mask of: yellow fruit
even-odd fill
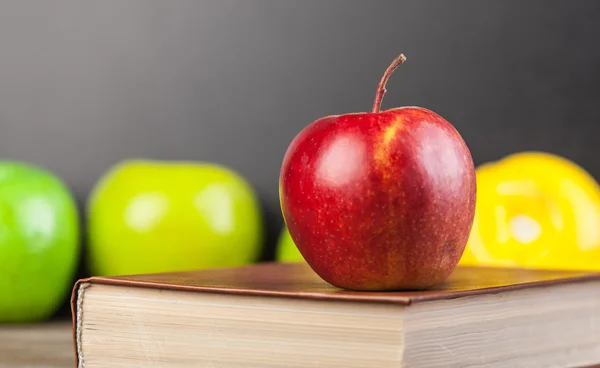
[[[600,186],[593,177],[577,164],[557,155],[539,152],[523,152],[508,156],[499,161],[485,164],[477,167],[477,201],[475,218],[471,235],[460,264],[465,265],[516,266],[534,268],[600,270]]]

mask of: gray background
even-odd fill
[[[394,56],[403,51],[409,60],[391,78],[383,108],[414,104],[432,109],[447,118],[464,135],[477,164],[515,151],[533,149],[555,152],[579,162],[600,179],[598,139],[600,127],[600,1],[266,1],[254,0],[176,1],[123,0],[119,1],[13,1],[0,3],[0,157],[26,160],[46,167],[66,179],[82,205],[95,181],[112,165],[123,159],[135,157],[175,160],[203,160],[227,164],[249,179],[261,196],[269,228],[267,259],[282,224],[277,198],[277,182],[281,159],[290,141],[303,126],[324,115],[370,110],[378,79]]]

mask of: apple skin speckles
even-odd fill
[[[332,285],[351,290],[392,290],[429,288],[443,282],[453,270],[463,253],[473,221],[476,189],[475,170],[471,155],[463,139],[450,123],[432,111],[418,107],[404,107],[373,113],[347,114],[319,119],[308,126],[294,139],[284,157],[280,178],[280,194],[281,206],[290,235],[305,259],[315,272]]]
[[[385,71],[379,83],[371,112],[328,116],[317,120],[305,128],[294,138],[284,156],[280,174],[280,200],[282,212],[291,237],[306,261],[319,276],[334,286],[351,290],[372,291],[423,289],[442,283],[452,272],[460,260],[470,233],[474,217],[476,194],[475,168],[470,152],[462,138],[450,123],[436,113],[420,107],[402,107],[384,111],[380,110],[387,80],[398,66],[406,61],[406,57],[400,53]]]

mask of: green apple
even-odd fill
[[[80,250],[79,235],[79,221],[76,203],[69,189],[58,177],[46,170],[28,163],[13,161],[0,161],[0,322],[33,322],[49,318],[67,300],[77,268]]]
[[[292,239],[285,225],[280,234],[276,247],[276,252],[275,257],[277,261],[284,262],[294,262],[305,261]]]
[[[261,252],[264,233],[264,227],[258,199],[252,188],[244,178],[229,168],[212,163],[145,160],[126,160],[114,166],[101,178],[91,192],[87,207],[88,215],[88,245],[87,260],[90,271],[93,275],[117,275],[165,272],[245,265],[256,261]]]

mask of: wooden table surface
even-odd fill
[[[74,350],[72,339],[71,320],[64,319],[29,325],[0,325],[0,368],[75,368]]]

